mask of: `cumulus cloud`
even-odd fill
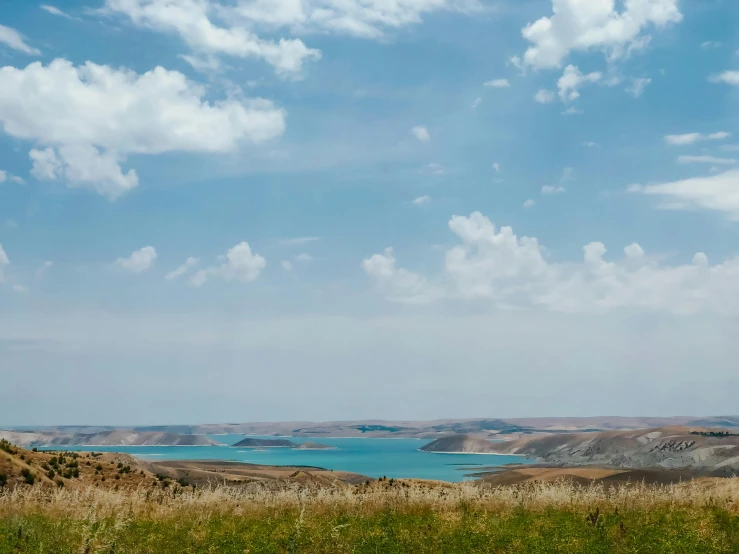
[[[196,266],[200,261],[196,258],[192,257],[188,257],[184,263],[165,275],[165,280],[174,280],[184,275],[189,272],[189,270]]]
[[[547,104],[553,102],[555,98],[555,94],[553,91],[545,89],[539,89],[536,93],[534,97],[535,101],[541,104]]]
[[[559,96],[563,103],[575,100],[580,97],[579,88],[586,84],[599,82],[602,77],[602,73],[598,72],[594,72],[587,74],[583,74],[578,67],[569,64],[565,69],[557,84]]]
[[[725,214],[730,220],[739,221],[739,170],[732,169],[727,171],[706,177],[698,177],[664,183],[643,186],[639,185],[632,185],[628,188],[627,192],[657,196],[664,201],[659,207],[666,209],[705,209],[717,211]]]
[[[523,208],[526,209],[533,207],[535,205],[535,201],[532,199],[527,199],[523,204]]]
[[[483,100],[482,97],[478,97],[472,102],[471,107],[472,109],[476,109],[481,104]]]
[[[432,302],[440,297],[442,290],[428,283],[425,278],[418,274],[396,267],[396,261],[392,248],[387,248],[383,254],[376,254],[362,261],[362,269],[375,280],[377,289],[391,300],[403,303],[420,304]]]
[[[485,82],[484,86],[488,87],[499,88],[505,88],[510,87],[510,83],[509,83],[508,79],[503,78],[501,79],[495,79]]]
[[[448,224],[460,243],[446,252],[443,273],[433,281],[422,275],[398,267],[391,248],[364,261],[364,269],[390,301],[407,302],[420,296],[427,301],[443,299],[488,300],[501,307],[538,308],[561,312],[576,313],[620,310],[666,312],[680,314],[707,312],[734,315],[739,314],[739,257],[712,266],[704,253],[696,253],[690,263],[667,265],[660,262],[661,256],[649,257],[638,243],[633,243],[623,248],[623,256],[610,259],[605,244],[596,241],[583,246],[581,261],[552,262],[544,254],[545,250],[535,237],[517,237],[509,226],[498,228],[478,211],[467,217],[455,215]],[[434,289],[433,297],[424,293]]]
[[[0,25],[0,44],[3,44],[17,51],[31,55],[40,55],[41,52],[38,49],[31,47],[25,43],[23,36],[13,28],[2,25]]]
[[[298,75],[306,61],[321,59],[321,50],[308,47],[300,38],[263,39],[260,34],[273,36],[281,31],[297,34],[330,33],[372,39],[382,38],[386,29],[397,29],[421,22],[424,14],[441,10],[465,11],[477,7],[477,0],[399,0],[391,2],[384,0],[287,0],[276,2],[272,0],[243,0],[236,2],[213,0],[182,0],[176,3],[169,0],[105,0],[107,12],[123,14],[138,26],[177,35],[199,56],[226,56],[261,59],[273,66],[279,75]]]
[[[301,253],[295,257],[295,260],[299,262],[305,262],[312,261],[313,257],[309,254],[305,253]]]
[[[722,131],[708,134],[694,133],[689,133],[673,135],[665,135],[664,138],[667,144],[680,146],[683,145],[689,145],[704,141],[717,140],[722,140],[728,138],[732,134]]]
[[[300,72],[305,61],[319,59],[321,55],[320,51],[309,48],[299,39],[282,39],[275,41],[262,39],[246,27],[231,25],[220,26],[212,21],[219,4],[205,0],[185,0],[177,3],[167,0],[106,0],[107,10],[124,14],[135,24],[159,31],[177,34],[193,51],[208,54],[222,54],[242,58],[251,57],[261,59],[272,65],[279,74],[288,75]]]
[[[287,271],[291,271],[293,270],[293,266],[291,262],[286,260],[282,260],[281,263],[282,268]]]
[[[708,79],[713,82],[720,82],[734,86],[739,86],[739,71],[726,71],[722,73],[711,77]]]
[[[257,279],[266,265],[266,259],[256,253],[253,253],[248,243],[244,241],[229,249],[225,256],[225,262],[219,266],[213,266],[196,272],[190,279],[190,283],[194,286],[202,286],[209,278],[219,278],[229,281],[236,281],[244,283],[248,283]]]
[[[157,256],[155,248],[151,246],[146,246],[132,253],[130,257],[126,258],[118,258],[115,263],[122,268],[133,273],[141,273],[146,271],[152,267],[156,260]]]
[[[651,28],[660,28],[683,19],[678,7],[678,0],[632,0],[625,3],[622,11],[618,12],[617,3],[610,1],[552,0],[552,16],[543,17],[521,29],[523,37],[531,43],[521,59],[514,60],[518,65],[529,66],[536,69],[560,67],[571,51],[603,51],[609,60],[616,59],[649,43],[649,35],[644,32]]]
[[[427,195],[423,195],[414,199],[411,204],[418,205],[423,205],[431,203],[431,197]]]
[[[180,73],[158,67],[143,74],[89,62],[77,67],[67,60],[57,59],[46,66],[35,62],[22,69],[7,66],[0,69],[0,120],[7,135],[36,142],[39,146],[29,153],[33,163],[32,175],[40,179],[65,179],[70,186],[90,188],[113,199],[138,185],[138,178],[134,170],[124,171],[120,166],[129,154],[155,154],[174,151],[214,153],[232,151],[244,143],[258,144],[281,135],[285,126],[285,113],[266,99],[227,99],[211,103],[203,100],[206,91]]]
[[[417,140],[424,142],[429,141],[431,137],[428,129],[424,126],[416,126],[411,129],[412,133]]]

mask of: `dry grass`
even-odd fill
[[[218,486],[195,489],[174,487],[169,490],[149,487],[115,490],[87,487],[55,489],[36,487],[21,487],[0,492],[0,517],[35,514],[57,517],[86,518],[116,518],[122,516],[136,518],[173,518],[183,512],[196,513],[203,517],[243,514],[267,510],[299,509],[317,512],[334,511],[353,513],[372,513],[389,508],[402,510],[431,509],[438,513],[446,511],[455,512],[462,506],[495,511],[511,510],[586,509],[596,506],[606,509],[632,510],[721,508],[732,514],[739,513],[739,478],[702,480],[670,485],[654,485],[634,484],[622,486],[578,485],[566,480],[549,483],[536,482],[513,486],[492,487],[473,483],[450,484],[397,481],[383,481],[357,486],[307,487],[287,481],[278,487],[255,484],[240,487]]]

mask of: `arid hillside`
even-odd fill
[[[521,439],[515,441],[494,443],[493,452],[523,455],[548,465],[561,466],[581,466],[596,465],[620,468],[640,468],[659,467],[672,469],[689,468],[702,474],[721,476],[729,476],[739,472],[739,435],[719,429],[676,427],[667,427],[654,429],[563,434]]]

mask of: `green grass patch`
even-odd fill
[[[150,553],[154,554],[215,553],[221,554],[310,552],[395,553],[483,552],[535,554],[541,553],[594,554],[603,553],[678,554],[739,552],[739,517],[721,508],[637,510],[619,513],[582,510],[551,509],[530,511],[517,509],[498,511],[461,507],[456,510],[386,508],[370,513],[338,509],[313,512],[294,509],[254,510],[242,515],[235,514],[199,516],[197,511],[183,511],[168,518],[122,517],[94,520],[31,514],[0,518],[0,554],[24,552],[43,553]]]

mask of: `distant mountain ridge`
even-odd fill
[[[26,427],[26,431],[35,433],[65,435],[100,434],[107,431],[124,431],[132,433],[169,433],[183,436],[195,435],[239,434],[256,436],[295,437],[366,437],[384,438],[395,437],[434,439],[453,433],[474,435],[483,438],[519,438],[526,435],[617,430],[629,430],[677,426],[722,428],[739,431],[739,416],[715,416],[697,417],[689,416],[667,417],[621,417],[602,416],[575,418],[496,418],[450,419],[426,421],[400,420],[374,420],[311,422],[304,421],[282,422],[253,422],[214,424],[138,426],[127,428],[78,426]]]
[[[164,432],[138,432],[126,430],[106,430],[101,432],[91,433],[75,433],[67,434],[56,432],[34,432],[0,431],[0,437],[20,446],[26,447],[45,446],[207,446],[218,445],[221,444],[203,435],[183,434]]]

